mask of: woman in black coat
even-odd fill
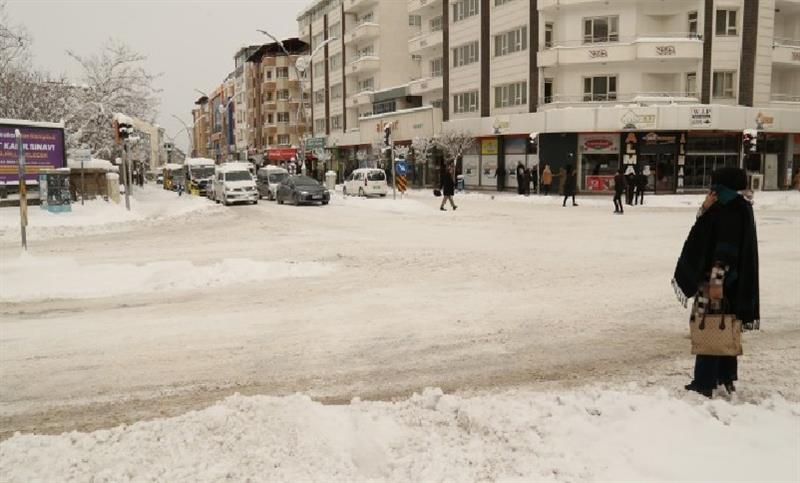
[[[614,178],[614,188],[615,194],[613,200],[615,208],[614,214],[624,214],[622,199],[622,195],[628,187],[626,177],[623,173],[622,167],[620,168]]]
[[[675,271],[673,285],[680,300],[686,305],[688,299],[694,297],[692,320],[709,312],[731,314],[741,321],[744,330],[759,329],[760,309],[757,235],[752,206],[739,192],[746,188],[746,172],[737,168],[723,168],[713,172],[711,190],[701,208],[697,219],[685,243]],[[693,381],[684,388],[711,397],[717,385],[723,385],[729,393],[735,391],[734,381],[738,378],[738,357],[700,354],[696,356]]]
[[[575,200],[576,186],[577,183],[574,171],[572,165],[566,165],[564,187],[563,194],[564,192],[564,199],[562,204],[565,208],[568,197],[572,197],[572,202],[573,206],[578,206]]]
[[[457,207],[454,203],[453,197],[455,192],[454,166],[452,164],[448,164],[443,170],[441,178],[441,188],[443,196],[440,208],[441,211],[446,211],[445,205],[448,200],[453,210],[457,210]]]

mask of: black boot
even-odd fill
[[[698,393],[710,399],[712,398],[713,389],[702,389],[699,387],[695,385],[694,381],[684,387],[688,391],[693,391]]]

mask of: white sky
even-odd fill
[[[34,64],[54,73],[63,73],[77,81],[80,73],[77,63],[66,55],[66,49],[87,55],[96,52],[103,42],[112,37],[123,41],[148,58],[146,65],[151,72],[163,74],[156,85],[163,90],[157,120],[185,151],[188,144],[185,128],[169,114],[175,114],[191,126],[191,110],[198,95],[194,89],[210,92],[233,68],[233,56],[239,47],[269,41],[255,29],[264,29],[279,37],[297,36],[296,15],[312,0],[7,0],[7,12],[12,23],[24,25],[33,37]]]

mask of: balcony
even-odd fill
[[[380,0],[343,0],[345,13],[357,13],[374,6],[378,4]]]
[[[408,2],[408,13],[411,15],[418,15],[422,11],[427,8],[433,8],[437,7],[441,10],[442,2],[444,0],[412,0]]]
[[[424,33],[409,40],[408,44],[409,53],[414,54],[421,54],[432,50],[442,46],[443,40],[443,31],[430,31]]]
[[[357,107],[372,104],[372,91],[364,91],[349,97],[347,104],[350,107]]]
[[[788,94],[773,93],[771,96],[771,101],[774,103],[800,104],[800,94]]]
[[[376,38],[380,36],[380,27],[377,23],[369,22],[365,22],[358,25],[353,29],[345,34],[344,42],[347,45]]]
[[[439,76],[440,77],[425,78],[412,81],[409,85],[409,95],[418,96],[428,93],[441,90],[443,89],[443,77]]]
[[[800,40],[796,40],[784,38],[775,38],[773,42],[772,51],[772,62],[776,64],[782,64],[792,66],[800,66]]]
[[[378,56],[364,56],[348,64],[346,71],[346,76],[352,76],[379,71],[380,67],[380,61]]]
[[[618,62],[630,62],[638,60],[699,60],[702,56],[703,43],[699,38],[685,34],[671,34],[667,33],[656,36],[623,38],[618,41],[606,42],[585,43],[581,40],[556,42],[553,47],[540,51],[538,57],[540,67],[548,67],[558,65],[567,65]]]
[[[635,104],[642,106],[682,104],[695,104],[699,102],[699,96],[695,93],[656,91],[654,92],[620,93],[587,95],[556,94],[550,98],[541,98],[540,106],[546,108],[581,107],[595,107],[599,105],[609,106]]]

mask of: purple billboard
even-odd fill
[[[36,180],[41,170],[66,167],[66,161],[63,129],[59,128],[20,124],[8,124],[2,123],[0,127],[0,182],[18,181],[18,155],[15,137],[15,130],[19,129],[22,135],[26,163],[25,176],[26,180]]]

